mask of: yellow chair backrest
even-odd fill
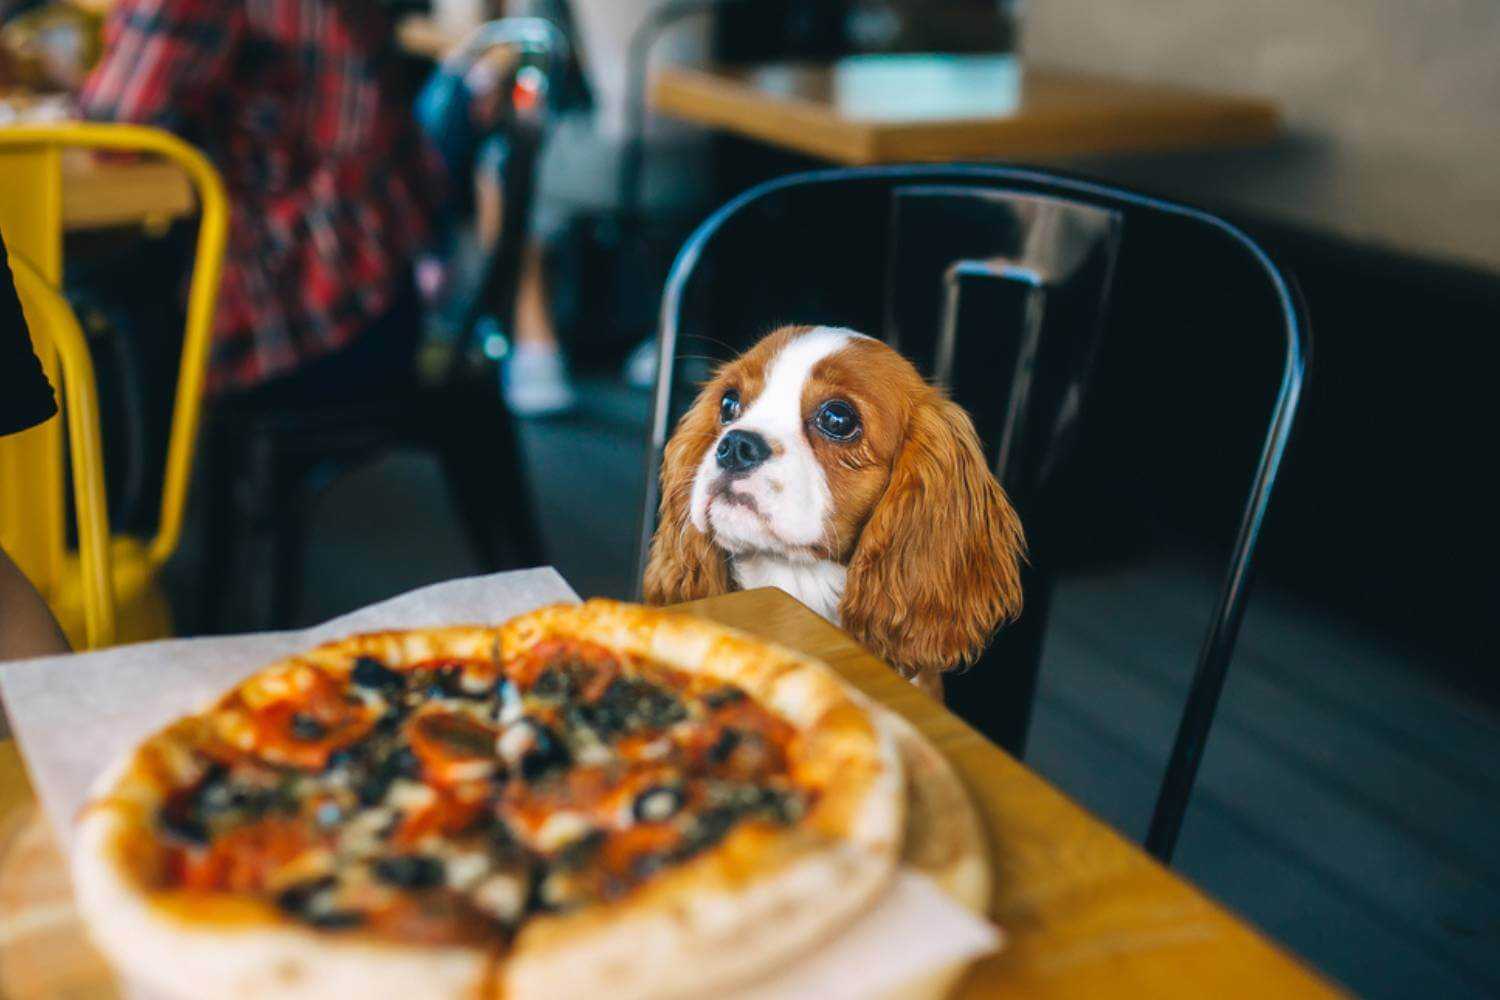
[[[44,343],[61,363],[62,383],[61,387],[72,471],[80,562],[83,576],[86,642],[93,649],[113,643],[116,624],[98,402],[92,360],[83,331],[66,299],[23,256],[11,256],[11,270],[29,327],[38,346]]]
[[[201,152],[167,132],[141,126],[87,123],[0,126],[0,229],[13,258],[24,262],[16,269],[29,313],[35,309],[34,347],[54,385],[61,385],[65,412],[76,405],[75,384],[92,383],[92,365],[84,378],[74,353],[64,344],[78,327],[69,309],[65,318],[52,299],[62,283],[63,165],[64,151],[74,148],[150,154],[175,162],[191,179],[199,200],[200,219],[157,532],[148,549],[150,562],[159,569],[175,550],[180,539],[195,450],[215,307],[230,214],[220,175]],[[53,421],[0,442],[0,543],[49,601],[57,597],[67,556],[63,431],[59,421]],[[81,491],[74,482],[81,543],[86,539],[82,526],[107,521],[102,492]],[[74,413],[66,413],[73,448],[79,447]],[[85,597],[91,602],[98,598],[93,584],[86,581]],[[91,556],[83,572],[101,572]],[[109,613],[97,608],[91,617],[103,622]],[[97,441],[97,408],[90,416]]]

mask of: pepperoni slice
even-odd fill
[[[254,755],[269,763],[314,771],[325,769],[330,755],[366,736],[374,726],[376,712],[357,698],[346,698],[342,683],[317,668],[306,666],[294,671],[285,683],[277,686],[263,685],[252,705],[242,692],[221,712],[224,733],[235,748]]]
[[[467,781],[483,780],[491,775],[497,768],[495,745],[498,732],[469,715],[441,710],[421,712],[407,724],[406,733],[413,751],[421,762],[424,776],[435,783],[448,786]]]
[[[318,837],[307,825],[292,819],[276,817],[262,820],[231,831],[217,838],[209,848],[201,850],[187,850],[180,853],[178,870],[181,886],[198,891],[258,892],[265,890],[274,874],[319,845]]]

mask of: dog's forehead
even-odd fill
[[[773,385],[785,391],[799,388],[807,383],[815,369],[847,348],[860,335],[842,329],[819,327],[804,333],[787,342],[770,360],[767,375],[768,388]]]
[[[826,326],[783,327],[768,335],[720,373],[718,383],[737,383],[745,396],[758,396],[772,381],[784,391],[806,383],[815,369],[853,343],[871,339],[853,330]]]

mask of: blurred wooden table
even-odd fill
[[[983,160],[1051,160],[1077,156],[1260,144],[1277,135],[1279,115],[1269,101],[1027,66],[1018,93],[1004,82],[1003,64],[947,63],[935,56],[927,67],[909,58],[891,64],[863,56],[826,65],[772,64],[749,67],[697,69],[674,65],[660,70],[650,91],[657,112],[840,164],[859,165],[920,161]]]
[[[399,46],[408,54],[439,61],[451,50],[463,41],[463,33],[455,32],[427,14],[409,14],[399,20],[396,26],[396,35]]]
[[[960,996],[1200,998],[1331,996],[1335,989],[1087,813],[897,675],[839,631],[779,591],[765,590],[734,594],[686,605],[683,609],[788,645],[824,660],[861,690],[912,722],[954,765],[971,793],[988,834],[996,889],[989,913],[1008,935],[1003,953],[974,966],[956,994]],[[25,954],[42,956],[27,971],[70,989],[93,981],[91,996],[103,991],[98,960],[83,943],[65,891],[47,907],[17,907],[22,892],[58,885],[61,862],[33,825],[21,828],[15,820],[33,801],[13,745],[0,741],[0,932],[0,942],[27,939]],[[6,993],[7,976],[19,971],[0,968],[0,993]]]
[[[159,225],[195,212],[196,204],[191,185],[186,175],[174,165],[149,160],[101,159],[86,150],[73,149],[62,152],[62,186],[60,194],[63,225],[68,232],[131,225]],[[0,123],[0,132],[8,127]],[[1,172],[0,182],[6,182]]]
[[[189,179],[174,164],[149,161],[122,162],[101,160],[84,151],[71,151],[64,156],[62,198],[63,225],[69,232],[126,225],[159,225],[195,212],[196,205]]]

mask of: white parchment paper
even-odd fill
[[[545,604],[577,602],[578,596],[550,567],[461,580],[423,588],[302,631],[154,642],[71,656],[0,664],[0,691],[32,783],[61,844],[70,844],[72,821],[102,770],[159,727],[204,705],[238,681],[275,660],[312,645],[364,631],[466,624],[496,624]],[[743,994],[756,1000],[888,996],[904,985],[995,950],[1000,945],[997,930],[955,903],[923,875],[904,871],[880,902],[837,939]]]

